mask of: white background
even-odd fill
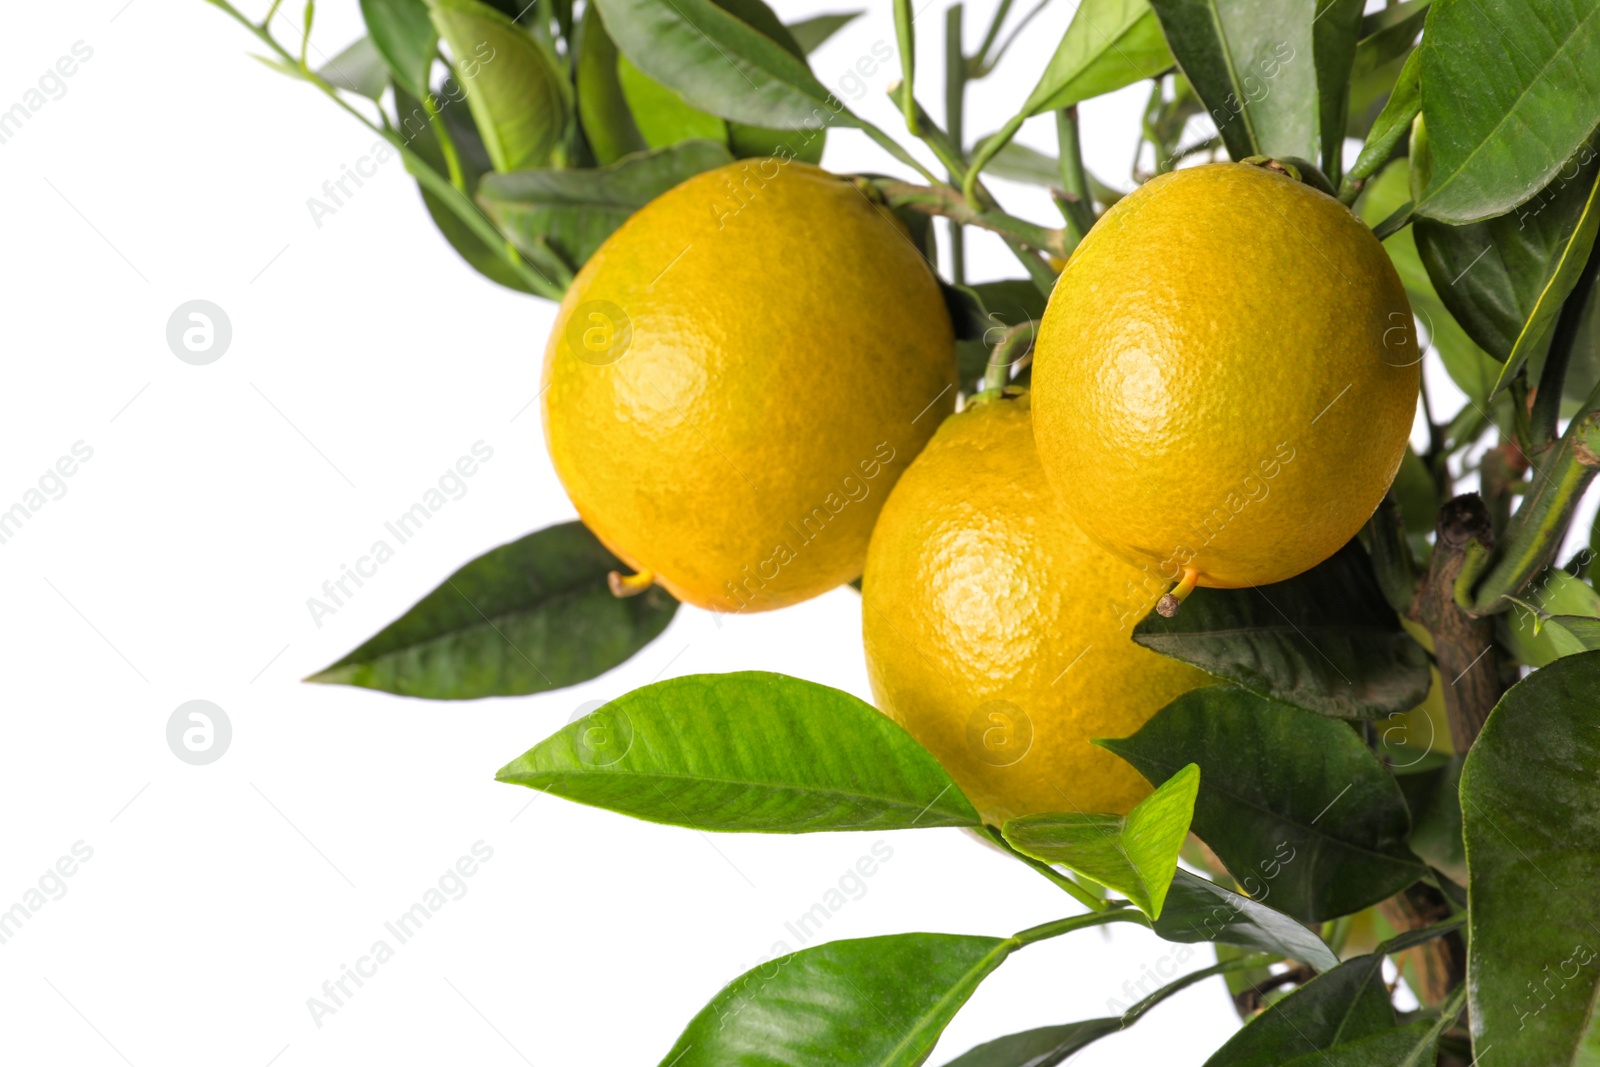
[[[76,1064],[654,1064],[718,987],[795,937],[786,929],[881,839],[894,853],[826,929],[827,938],[922,930],[1002,935],[1079,909],[1045,881],[950,829],[882,835],[710,836],[637,822],[493,782],[494,770],[566,722],[577,707],[665,676],[737,669],[781,670],[867,696],[856,595],[846,588],[784,612],[713,619],[689,607],[633,662],[584,686],[533,698],[443,704],[297,682],[370,636],[459,565],[493,546],[574,515],[545,455],[533,398],[553,305],[496,287],[467,268],[436,233],[399,162],[391,162],[318,227],[306,201],[372,147],[373,137],[317,93],[247,58],[258,46],[240,27],[198,0],[88,0],[16,6],[0,39],[0,111],[81,40],[94,54],[0,151],[6,219],[2,313],[8,382],[0,431],[0,511],[16,502],[79,440],[94,454],[0,552],[0,631],[7,668],[1,770],[0,911],[19,901],[77,841],[94,853],[0,950],[0,1060]],[[1182,953],[1187,971],[1212,959],[1124,926],[1034,946],[1003,965],[951,1026],[932,1063],[1003,1032],[1110,1014],[1126,983]],[[1199,1064],[1236,1024],[1220,980],[1208,981],[1073,1062]],[[427,527],[319,628],[305,604],[480,440],[494,455]],[[494,852],[447,907],[318,1026],[306,1002],[357,959],[477,841]],[[978,135],[998,127],[1025,97],[1072,13],[1063,1],[1035,22],[998,75],[973,87],[967,128]],[[1084,106],[1088,166],[1104,179],[1126,184],[1145,86]],[[233,743],[220,762],[196,768],[174,758],[164,734],[173,709],[194,698],[216,701],[232,719]],[[180,363],[164,340],[168,315],[195,297],[217,302],[232,320],[232,347],[209,367]],[[894,29],[885,2],[813,56],[830,87]],[[322,3],[311,55],[331,55],[361,33],[354,0]],[[943,2],[921,15],[921,99],[938,110]],[[826,161],[834,169],[898,170],[861,134],[833,133]],[[887,128],[900,126],[882,91],[899,73],[891,62],[852,105]],[[972,240],[975,278],[1018,275],[999,244]],[[1054,214],[1041,192],[993,183],[1013,210],[1047,222]],[[784,1],[778,11],[789,20],[842,5]],[[1021,140],[1049,147],[1049,118],[1028,126]],[[280,40],[297,41],[298,9],[275,25]],[[968,14],[970,49],[991,5]]]

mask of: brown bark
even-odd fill
[[[1440,510],[1435,546],[1429,570],[1417,594],[1412,613],[1431,633],[1455,750],[1465,754],[1503,691],[1499,659],[1494,645],[1492,621],[1466,613],[1455,601],[1454,587],[1470,545],[1486,550],[1492,546],[1494,538],[1489,512],[1478,494],[1465,494],[1448,501]]]
[[[1458,930],[1399,954],[1397,958],[1402,967],[1409,964],[1418,986],[1413,991],[1423,1004],[1431,1006],[1443,1002],[1454,988],[1464,981],[1466,973],[1466,949]],[[1448,903],[1438,890],[1423,883],[1418,883],[1378,905],[1386,920],[1399,931],[1416,929],[1449,919],[1451,912]]]

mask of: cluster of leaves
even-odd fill
[[[1264,158],[1350,204],[1384,240],[1435,355],[1468,402],[1440,421],[1424,389],[1429,446],[1407,454],[1388,499],[1362,536],[1315,570],[1270,588],[1196,592],[1177,619],[1145,618],[1133,639],[1212,673],[1221,684],[1178,698],[1131,737],[1103,741],[1158,788],[1129,815],[1046,813],[987,827],[938,762],[889,719],[847,694],[788,677],[747,673],[672,679],[634,691],[561,730],[501,770],[500,779],[653,821],[710,831],[783,833],[965,826],[1060,887],[1088,910],[1008,937],[908,934],[822,944],[764,964],[718,992],[664,1059],[672,1064],[922,1063],[960,1004],[1015,950],[1089,926],[1129,921],[1172,941],[1216,943],[1219,963],[1173,982],[1124,1014],[1011,1034],[962,1054],[961,1067],[1045,1067],[1132,1023],[1179,989],[1219,973],[1257,1014],[1208,1064],[1423,1064],[1493,1048],[1501,1064],[1589,1063],[1600,972],[1586,888],[1600,872],[1593,710],[1600,686],[1600,614],[1588,553],[1551,567],[1600,460],[1600,305],[1594,294],[1600,187],[1600,0],[1405,0],[1366,14],[1362,0],[1084,0],[1018,113],[988,137],[964,135],[964,86],[990,73],[1046,0],[1014,22],[1003,0],[974,54],[962,49],[960,4],[948,12],[943,129],[915,98],[913,5],[895,2],[902,80],[891,90],[911,133],[941,172],[828,92],[805,58],[853,15],[785,24],[760,0],[361,0],[368,35],[322,65],[307,63],[312,5],[297,56],[271,33],[280,0],[259,24],[214,0],[272,50],[264,61],[326,93],[400,152],[441,232],[471,266],[504,287],[556,299],[598,244],[647,201],[693,174],[750,155],[818,160],[829,130],[860,130],[924,182],[858,175],[858,186],[899,213],[935,263],[946,240],[962,377],[968,390],[1021,380],[1054,270],[1120,192],[1085,171],[1078,148],[1078,103],[1148,80],[1136,182],[1200,158]],[[316,679],[441,700],[538,693],[590,679],[628,659],[666,627],[679,605],[660,589],[619,601],[606,588],[617,561],[578,523],[541,530],[478,558]],[[1491,712],[1475,744],[1457,681],[1437,675],[1464,632],[1487,633]],[[1437,903],[1435,919],[1359,953],[1351,945],[1352,918],[1418,894]],[[971,226],[999,234],[1026,277],[965,286],[962,235]],[[982,181],[984,175],[1051,187],[1063,219],[1058,228],[1009,215]],[[1460,540],[1434,532],[1454,485],[1476,463],[1487,517]],[[1469,975],[1434,984],[1416,971],[1419,950],[1465,940]],[[1398,1016],[1381,972],[1396,956],[1424,1005]],[[1024,122],[1054,115],[1056,157],[1015,143]],[[1190,832],[1206,845],[1211,881],[1177,867]]]

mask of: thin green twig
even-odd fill
[[[1067,892],[1095,913],[1106,913],[1113,909],[1110,903],[1101,899],[1052,867],[1020,852],[1008,843],[997,828],[985,824],[983,831],[986,836],[1005,852],[1034,870]],[[1142,913],[1129,909],[1143,921]]]
[[[1014,939],[1024,946],[1066,934],[1080,929],[1120,922],[1132,922],[1149,927],[1149,921],[1138,909],[1127,908],[1074,916],[1056,920],[1021,931],[1013,935]]]

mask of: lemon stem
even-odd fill
[[[992,352],[988,362],[983,382],[983,391],[987,393],[1000,391],[1010,382],[1010,371],[1013,364],[1032,349],[1039,323],[1030,319],[1006,330]]]
[[[636,596],[646,591],[655,582],[655,575],[650,569],[646,568],[634,574],[625,576],[620,571],[610,571],[607,577],[608,585],[613,596],[620,598]]]
[[[1182,578],[1175,587],[1157,602],[1157,611],[1162,617],[1169,618],[1176,616],[1182,603],[1186,600],[1196,587],[1199,575],[1197,570],[1187,567]]]

